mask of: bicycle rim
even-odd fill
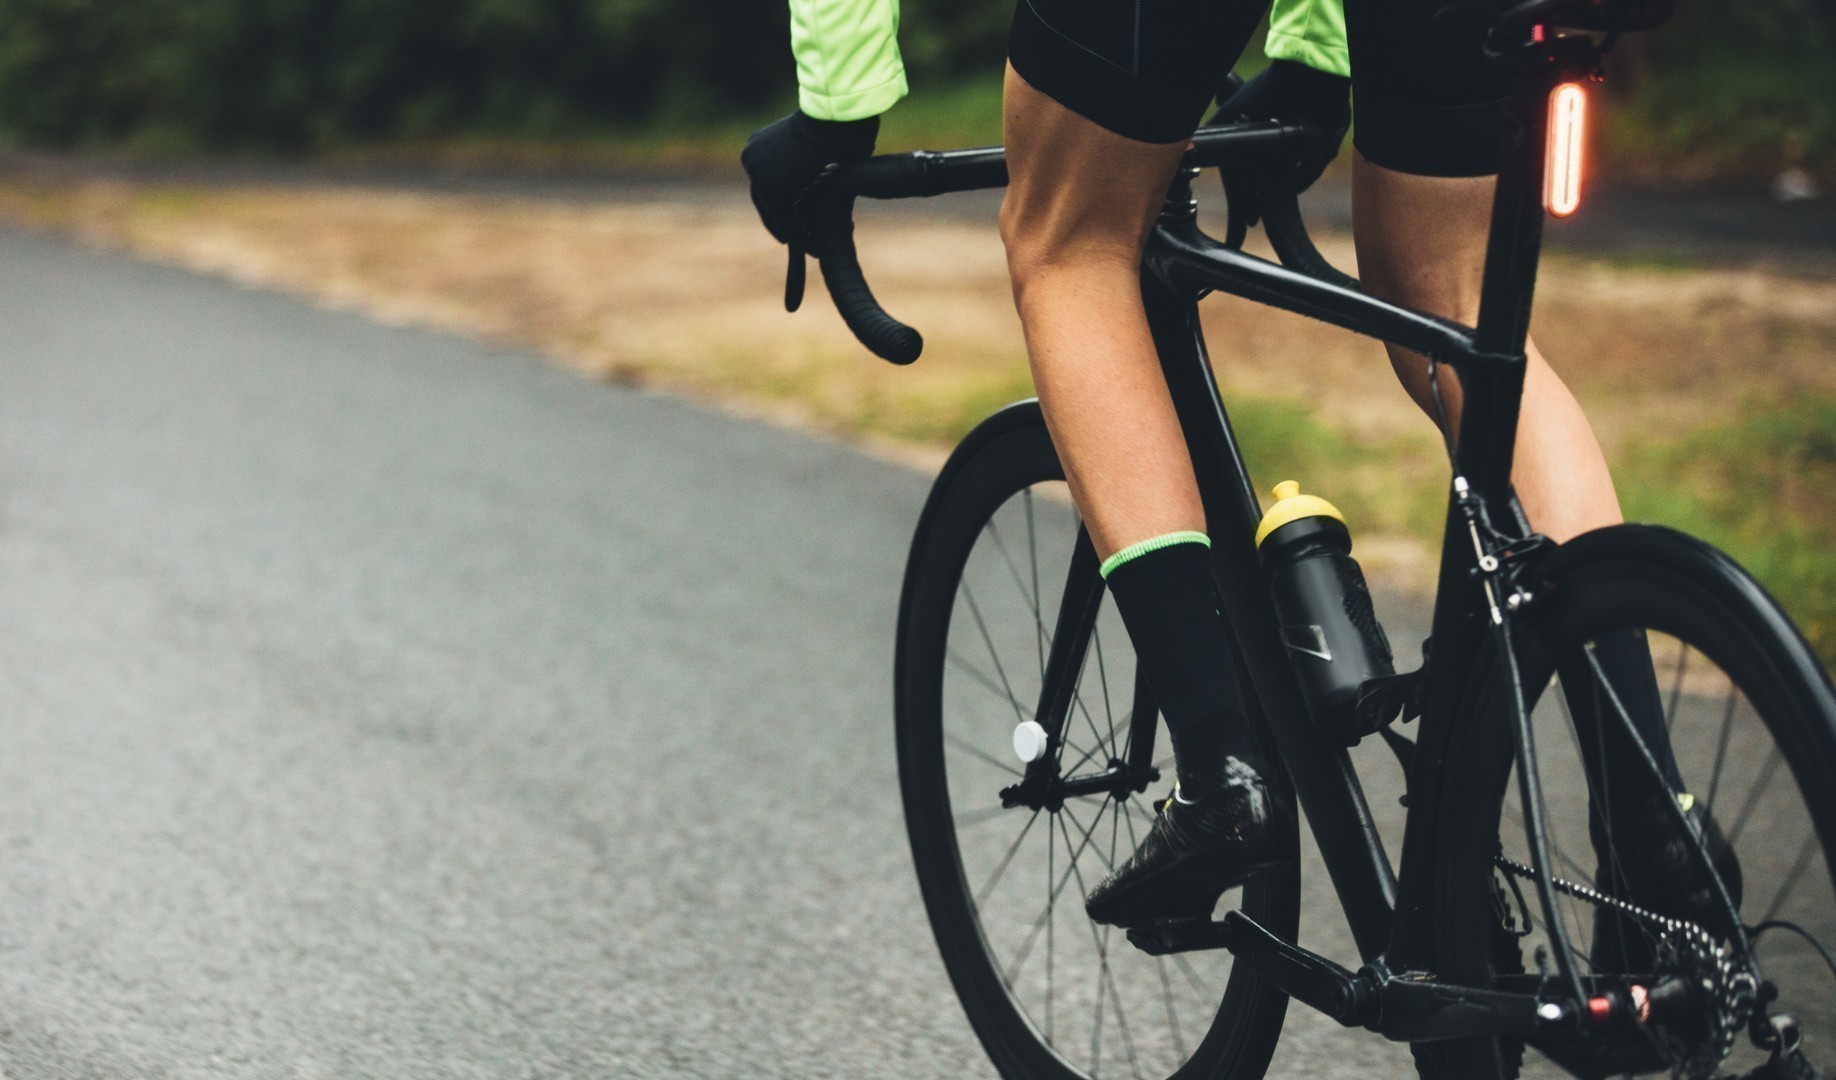
[[[1042,424],[1028,426],[988,445],[961,469],[946,470],[914,549],[900,628],[899,747],[907,820],[919,875],[938,945],[972,1024],[1003,1075],[1035,1077],[1259,1076],[1278,1035],[1285,999],[1218,951],[1156,958],[1135,951],[1119,930],[1094,924],[1083,914],[1083,894],[1131,852],[1171,779],[1165,727],[1156,730],[1157,757],[1168,778],[1141,794],[1068,798],[1061,808],[1002,808],[999,793],[1022,776],[1011,735],[1038,701],[1078,522]],[[1064,775],[1087,775],[1128,757],[1135,679],[1132,651],[1119,619],[1105,600],[1085,649],[1059,762]],[[1242,904],[1259,917],[1291,928],[1297,914],[1298,876],[1225,893],[1219,911]]]

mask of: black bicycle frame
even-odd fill
[[[1525,345],[1541,240],[1547,97],[1560,71],[1554,68],[1524,77],[1508,126],[1510,133],[1495,198],[1478,325],[1469,328],[1366,295],[1352,286],[1299,273],[1224,245],[1198,230],[1189,185],[1199,166],[1235,150],[1227,130],[1201,142],[1169,193],[1162,220],[1146,246],[1142,284],[1148,320],[1190,449],[1213,540],[1214,576],[1253,690],[1294,783],[1363,960],[1405,972],[1432,968],[1430,872],[1439,763],[1432,754],[1419,755],[1408,781],[1411,801],[1400,876],[1394,874],[1349,758],[1340,741],[1311,724],[1281,642],[1270,590],[1252,541],[1262,510],[1213,376],[1198,323],[1196,299],[1214,289],[1308,316],[1420,353],[1456,371],[1464,399],[1455,460],[1456,492],[1449,505],[1432,636],[1435,672],[1467,672],[1488,638],[1486,622],[1500,599],[1483,593],[1472,523],[1476,515],[1491,536],[1509,542],[1529,535],[1509,482],[1525,367]],[[1450,680],[1435,680],[1431,671],[1422,731],[1453,721]],[[1526,818],[1541,822],[1541,801],[1526,793]],[[1560,974],[1574,983],[1567,956],[1558,957]]]
[[[1279,750],[1317,840],[1362,959],[1380,971],[1420,972],[1432,970],[1432,856],[1441,756],[1429,734],[1455,723],[1461,680],[1490,640],[1514,678],[1498,553],[1530,538],[1509,481],[1525,368],[1525,345],[1541,242],[1548,95],[1558,82],[1598,63],[1586,39],[1560,39],[1518,71],[1492,216],[1478,325],[1471,328],[1369,296],[1318,258],[1292,207],[1266,215],[1271,240],[1287,266],[1247,254],[1199,231],[1190,184],[1202,166],[1282,156],[1306,133],[1269,121],[1200,130],[1145,249],[1141,281],[1147,319],[1181,421],[1206,510],[1216,581],[1238,652],[1234,658]],[[1399,873],[1393,870],[1343,742],[1313,725],[1278,632],[1279,623],[1253,540],[1262,510],[1219,393],[1199,326],[1196,300],[1214,289],[1311,317],[1424,355],[1457,373],[1463,400],[1432,632],[1433,654],[1424,689],[1423,737],[1409,776],[1410,805]],[[843,176],[847,190],[872,197],[905,197],[997,186],[1007,180],[1002,150],[995,148],[875,159]],[[1038,716],[1054,741],[1067,708],[1084,635],[1101,595],[1088,538],[1080,536]],[[1518,770],[1533,860],[1549,864],[1534,767]],[[1566,943],[1557,935],[1556,973],[1576,1003],[1587,999]],[[1519,759],[1534,763],[1526,710],[1520,707],[1515,734]],[[1153,714],[1137,724],[1137,751],[1148,754]],[[1418,1029],[1384,1025],[1391,1037],[1438,1037]]]

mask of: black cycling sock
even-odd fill
[[[1195,800],[1219,786],[1225,755],[1235,755],[1254,765],[1259,761],[1249,737],[1240,691],[1227,668],[1228,643],[1209,568],[1209,544],[1202,533],[1178,533],[1134,545],[1106,561],[1103,572],[1172,737],[1181,794]]]

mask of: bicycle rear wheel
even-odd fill
[[[1130,946],[1120,931],[1092,924],[1083,911],[1084,893],[1132,850],[1153,815],[1149,793],[1133,791],[1066,797],[1057,805],[1003,809],[999,792],[1020,781],[1023,766],[1011,745],[1015,726],[1031,717],[1040,696],[1062,594],[1099,584],[1066,585],[1079,525],[1037,405],[1028,401],[993,416],[961,445],[934,487],[912,548],[902,600],[897,655],[897,734],[903,801],[918,877],[939,949],[970,1021],[999,1071],[1007,1077],[1259,1077],[1265,1070],[1285,1013],[1286,997],[1218,951],[1151,958]],[[1057,767],[1060,777],[1097,775],[1130,756],[1131,710],[1140,702],[1130,642],[1106,600],[1088,634]],[[1225,894],[1219,909],[1241,906],[1264,925],[1292,938],[1298,918],[1298,870]],[[1171,745],[1159,727],[1154,746]]]
[[[1774,603],[1735,564],[1702,543],[1666,529],[1623,525],[1579,538],[1555,553],[1518,627],[1518,645],[1545,793],[1554,875],[1565,883],[1558,928],[1547,925],[1522,867],[1529,863],[1516,786],[1506,693],[1496,656],[1476,668],[1450,742],[1435,861],[1438,972],[1451,981],[1484,984],[1530,964],[1557,932],[1573,943],[1582,975],[1671,974],[1709,980],[1714,1004],[1701,1015],[1623,1032],[1533,1039],[1521,1071],[1534,1076],[1670,1073],[1692,1077],[1747,1074],[1767,1063],[1765,1015],[1796,1014],[1805,1057],[1820,1078],[1836,1070],[1836,695],[1809,649]],[[1612,817],[1615,782],[1625,798],[1626,777],[1598,768],[1601,724],[1619,724],[1632,706],[1623,675],[1607,673],[1598,645],[1629,630],[1645,632],[1668,740],[1693,811],[1717,823],[1740,868],[1691,848],[1680,880],[1719,881],[1701,918],[1726,930],[1705,938],[1624,914],[1590,890],[1651,910],[1682,894],[1635,896],[1612,876],[1667,838],[1662,824],[1637,837],[1590,830],[1590,804]],[[1466,1040],[1417,1049],[1425,1077],[1515,1076],[1522,1047],[1507,1040]]]

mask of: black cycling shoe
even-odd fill
[[[1659,914],[1697,924],[1719,941],[1732,940],[1736,915],[1730,913],[1712,877],[1661,802],[1651,801],[1616,813],[1613,834],[1617,844],[1610,849],[1596,813],[1589,829],[1600,861],[1595,883],[1602,891]],[[1655,969],[1653,934],[1634,920],[1603,911],[1597,916],[1589,959],[1597,971],[1649,974]],[[1737,909],[1744,893],[1740,863],[1712,814],[1693,802],[1683,812],[1700,832],[1709,861]]]
[[[1256,769],[1238,757],[1226,757],[1222,782],[1200,799],[1187,802],[1174,793],[1133,855],[1093,889],[1085,901],[1088,915],[1097,922],[1128,927],[1162,919],[1208,917],[1221,892],[1259,874],[1291,863],[1297,858],[1292,809],[1271,791]]]

